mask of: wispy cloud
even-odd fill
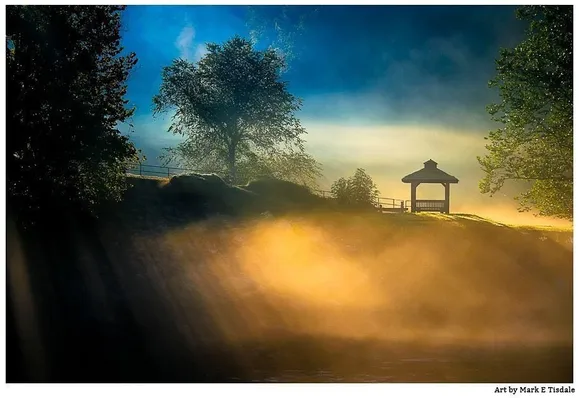
[[[195,43],[196,33],[195,29],[190,23],[182,29],[177,38],[175,42],[175,45],[179,51],[179,57],[194,62],[198,62],[207,52],[206,45],[205,43]]]
[[[196,33],[194,27],[191,25],[186,25],[181,31],[175,42],[175,46],[177,47],[180,52],[180,57],[186,59],[191,59],[193,55],[192,49]]]

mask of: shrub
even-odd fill
[[[366,173],[364,169],[358,168],[353,176],[347,178],[341,178],[334,182],[331,187],[331,191],[338,204],[345,207],[364,208],[376,207],[378,203],[378,198],[379,192],[371,177]]]

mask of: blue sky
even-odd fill
[[[489,124],[484,106],[497,95],[486,87],[494,71],[494,60],[501,46],[511,46],[521,40],[523,29],[514,16],[514,7],[506,6],[323,6],[317,9],[306,7],[291,7],[288,26],[301,15],[309,16],[301,35],[294,44],[300,55],[291,61],[291,69],[283,75],[293,93],[305,100],[300,116],[305,120],[346,124],[402,124],[426,122],[455,127]],[[171,137],[164,129],[167,123],[151,118],[151,99],[161,84],[160,70],[178,56],[196,60],[202,56],[207,42],[222,42],[237,34],[249,37],[247,6],[129,6],[123,16],[123,44],[126,50],[137,52],[139,62],[129,80],[128,100],[136,107],[134,141],[147,147],[147,153],[154,155],[156,147],[170,141]],[[282,12],[284,7],[266,6],[257,10],[267,28]],[[267,41],[261,41],[258,46],[270,45]],[[160,127],[159,131],[148,131]]]
[[[299,116],[308,131],[307,148],[323,165],[325,178],[321,186],[326,187],[338,177],[350,174],[358,167],[363,167],[374,177],[384,197],[407,196],[407,187],[399,181],[401,177],[420,168],[425,160],[433,157],[445,171],[457,176],[461,181],[456,191],[458,210],[470,211],[475,206],[497,209],[498,201],[515,212],[514,202],[499,198],[491,199],[478,194],[478,181],[482,175],[475,156],[484,154],[484,137],[493,126],[484,108],[499,95],[487,87],[495,72],[495,60],[501,47],[513,47],[523,39],[525,26],[514,17],[515,6],[317,6],[261,6],[253,10],[269,38],[276,38],[273,27],[276,22],[286,31],[296,27],[300,17],[305,17],[302,29],[293,42],[294,57],[283,77],[292,93],[304,100]],[[131,138],[147,156],[149,164],[159,164],[158,156],[162,148],[174,145],[179,139],[167,132],[169,118],[152,116],[152,99],[161,85],[161,69],[179,57],[195,61],[203,56],[206,42],[223,42],[236,35],[250,37],[248,6],[128,6],[123,15],[122,43],[126,50],[136,52],[140,61],[129,78],[128,101],[136,107]],[[261,48],[271,45],[271,41],[263,37],[256,45]],[[432,196],[430,187],[420,188],[426,196]]]

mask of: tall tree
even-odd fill
[[[237,163],[241,157],[254,155],[265,159],[281,153],[304,153],[302,136],[307,133],[295,115],[301,106],[301,101],[289,93],[286,82],[280,81],[280,73],[286,62],[273,50],[257,51],[250,41],[237,36],[222,45],[207,44],[207,53],[197,64],[181,59],[175,60],[170,66],[163,68],[161,90],[153,99],[155,113],[176,110],[170,130],[187,138],[178,146],[176,153],[193,159],[200,166],[226,164],[230,182],[238,182]]]
[[[495,121],[501,122],[503,126],[486,137],[490,141],[486,146],[488,154],[478,159],[486,175],[480,184],[480,192],[493,194],[500,190],[507,180],[523,181],[526,187],[519,197],[514,198],[520,202],[520,211],[536,210],[541,215],[572,219],[573,211],[573,61],[572,54],[573,32],[573,6],[526,6],[517,10],[517,17],[530,22],[525,40],[513,49],[502,49],[497,64],[497,76],[489,83],[490,87],[498,88],[502,101],[487,108]]]
[[[134,110],[125,108],[126,78],[137,61],[135,54],[121,55],[123,49],[120,45],[120,12],[125,8],[121,6],[7,6],[7,161],[8,199],[16,208],[23,220],[33,221],[40,211],[52,210],[54,206],[75,207],[94,211],[97,205],[107,200],[119,198],[125,186],[125,162],[138,154],[132,143],[116,129],[116,125],[130,117]]]

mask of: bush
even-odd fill
[[[376,207],[378,204],[378,198],[379,192],[371,177],[366,173],[364,169],[358,168],[353,176],[347,179],[341,178],[334,182],[331,187],[332,194],[340,206],[356,208],[367,208]]]

